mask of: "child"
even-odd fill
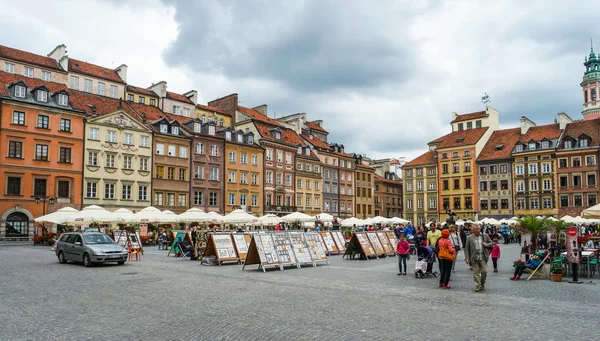
[[[498,267],[497,262],[501,255],[500,247],[498,243],[498,239],[494,237],[493,242],[493,248],[490,250],[490,254],[492,258],[494,268],[494,272],[497,273],[498,271]]]
[[[398,262],[399,270],[398,275],[406,275],[407,273],[407,266],[406,261],[410,251],[410,244],[406,240],[404,234],[400,234],[400,239],[397,244],[396,252],[398,255]],[[403,272],[403,268],[404,266],[404,270]]]

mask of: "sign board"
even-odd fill
[[[382,244],[381,244],[377,235],[376,232],[368,232],[367,235],[370,242],[377,255],[383,255],[385,254],[385,250],[383,248]]]
[[[265,273],[267,267],[271,267],[283,269],[279,263],[278,256],[275,247],[272,235],[265,233],[257,233],[252,235],[252,237],[242,271],[244,270],[246,265],[259,264],[258,268],[263,270]]]
[[[333,238],[331,234],[331,232],[319,232],[322,238],[326,248],[327,253],[330,255],[333,253],[335,253],[339,254],[339,251]]]
[[[367,236],[366,232],[357,232],[352,235],[350,242],[355,248],[362,250],[362,251],[368,260],[370,256],[371,257],[376,257],[378,258],[376,253]]]
[[[274,233],[273,238],[275,247],[279,260],[279,261],[282,266],[291,265],[299,267],[293,249],[292,245],[287,233]]]
[[[331,233],[334,240],[340,253],[345,251],[345,239],[341,231],[332,231]]]
[[[574,263],[578,264],[579,262],[578,252],[579,248],[578,241],[577,237],[579,228],[575,227],[571,227],[567,229],[565,245],[566,245],[567,259],[568,263]]]
[[[290,240],[296,259],[298,265],[305,265],[309,264],[315,266],[316,266],[312,258],[307,244],[301,232],[291,232],[287,235],[289,235]]]
[[[326,252],[326,248],[323,241],[322,237],[317,233],[313,232],[309,232],[304,234],[305,241],[308,246],[309,251],[312,259],[316,262],[325,262],[329,264],[327,259]]]
[[[146,224],[140,224],[140,228],[139,232],[140,236],[144,236],[144,237],[148,236],[148,225]]]
[[[233,261],[240,262],[236,252],[233,242],[231,234],[210,234],[208,238],[208,242],[203,256],[205,257],[214,255],[217,259],[219,265],[226,261]]]
[[[395,248],[393,247],[388,238],[386,232],[382,231],[377,231],[376,234],[381,244],[386,255],[391,256],[393,256],[395,252]]]
[[[167,258],[171,254],[177,255],[179,248],[177,247],[177,243],[180,237],[182,241],[184,240],[188,240],[191,242],[189,235],[189,234],[184,231],[179,231],[177,232],[173,232],[174,237],[173,242],[169,251],[167,255]]]
[[[395,253],[395,249],[396,251],[398,241],[394,232],[395,231],[387,231],[385,232]]]
[[[237,254],[238,257],[241,262],[245,261],[248,250],[249,244],[250,244],[251,236],[248,234],[241,234],[233,233],[232,237]]]
[[[121,246],[124,250],[127,246],[128,248],[127,237],[127,232],[123,230],[118,230],[113,232],[113,238],[118,245]]]

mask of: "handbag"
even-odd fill
[[[441,247],[439,249],[438,258],[446,260],[454,260],[454,256],[449,250],[446,243],[442,243]]]

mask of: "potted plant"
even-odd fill
[[[561,282],[564,275],[566,275],[566,270],[562,263],[558,262],[554,263],[552,263],[550,268],[550,272],[552,275],[553,281],[557,282]]]

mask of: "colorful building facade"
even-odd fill
[[[404,203],[403,208],[404,218],[411,221],[415,224],[421,225],[431,220],[439,220],[438,203],[438,155],[433,149],[404,164],[402,168],[403,176],[403,199]]]

